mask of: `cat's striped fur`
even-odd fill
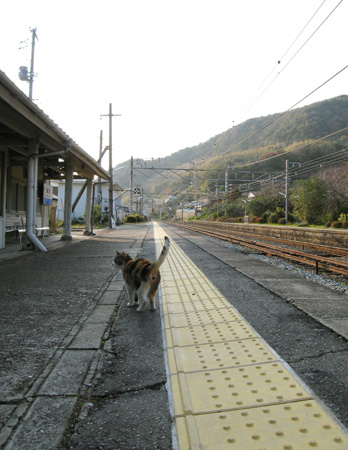
[[[159,270],[167,255],[170,243],[169,239],[166,235],[164,245],[158,260],[154,262],[144,259],[133,260],[126,252],[119,253],[118,250],[113,262],[113,265],[122,267],[123,277],[127,289],[129,301],[127,306],[131,306],[138,305],[137,311],[144,311],[149,300],[151,310],[156,310],[155,298],[161,278]]]

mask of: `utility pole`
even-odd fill
[[[132,215],[133,203],[132,205],[133,188],[133,155],[131,158],[130,179],[130,215]]]
[[[33,97],[33,92],[34,72],[34,64],[35,44],[35,40],[38,39],[36,33],[37,28],[35,28],[31,30],[32,34],[31,55],[31,62],[29,78],[29,97],[31,101]]]
[[[285,219],[286,225],[288,222],[288,211],[289,193],[289,188],[288,190],[289,184],[289,179],[288,172],[289,164],[289,160],[286,160],[285,179]]]
[[[218,184],[216,180],[216,210],[217,214],[219,210],[219,197]]]
[[[112,117],[117,116],[122,116],[119,114],[112,114],[112,105],[110,102],[109,107],[109,114],[104,114],[100,116],[108,116],[109,118],[109,173],[110,177],[109,182],[109,194],[108,198],[109,212],[109,228],[112,228],[113,210],[113,178],[112,155]]]
[[[33,93],[34,71],[34,66],[35,44],[35,40],[38,39],[36,32],[37,28],[30,29],[30,30],[32,34],[31,51],[31,62],[30,69],[29,73],[28,70],[27,66],[20,66],[19,71],[19,77],[21,81],[25,81],[29,83],[29,98],[31,101],[33,97]],[[22,49],[26,47],[26,41],[23,41],[20,43],[25,45],[19,49]]]
[[[101,179],[102,178],[98,177],[98,188],[97,201],[97,205],[102,205],[102,192]],[[100,130],[100,140],[99,157],[98,162],[101,163],[102,157],[103,155],[102,151],[103,139],[103,132],[104,131]]]
[[[289,183],[291,178],[289,176],[289,164],[293,167],[297,166],[301,166],[301,162],[289,162],[289,160],[286,160],[285,177],[285,218],[286,224],[288,223],[288,219],[289,201]]]

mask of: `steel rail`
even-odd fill
[[[275,256],[313,267],[316,269],[316,273],[318,273],[320,269],[336,273],[341,275],[348,276],[348,262],[338,260],[313,254],[262,243],[255,240],[247,239],[240,237],[236,237],[232,236],[231,232],[222,231],[215,231],[201,225],[197,226],[190,224],[175,223],[175,225],[181,227],[197,232],[228,242],[236,244],[256,250],[268,256]],[[294,245],[293,241],[291,241],[293,246]]]
[[[214,226],[207,223],[202,224],[197,222],[198,223],[191,224],[195,227],[202,227],[205,229],[210,228],[219,229],[227,234],[233,235],[237,235],[243,237],[248,237],[252,236],[258,240],[263,241],[277,242],[278,244],[289,245],[289,246],[302,248],[303,251],[305,248],[337,256],[348,257],[348,249],[344,248],[311,243],[309,242],[299,241],[269,236],[247,232],[234,231],[229,229],[225,227],[223,223],[214,222]]]

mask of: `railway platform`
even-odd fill
[[[40,449],[171,450],[173,424],[173,450],[203,449],[207,450],[242,449],[260,450],[321,448],[326,450],[347,448],[348,373],[347,315],[347,296],[266,264],[191,232],[178,229],[167,223],[155,224],[146,223],[125,225],[115,230],[103,230],[92,238],[76,233],[73,242],[63,243],[51,235],[47,243],[48,253],[19,252],[18,242],[0,252],[1,349],[0,354],[0,447],[5,450]],[[136,313],[134,308],[127,308],[122,274],[110,265],[116,249],[153,260],[163,244],[164,234],[171,238],[170,253],[161,269],[160,306],[156,312]],[[171,416],[169,412],[167,391],[169,395]]]
[[[338,449],[348,449],[348,438],[347,431],[277,353],[265,341],[193,262],[171,238],[171,249],[161,270],[162,278],[160,290],[168,376],[170,387],[171,407],[176,429],[175,439],[179,450],[198,449],[212,450],[239,449],[257,450],[266,449],[302,450],[307,448]],[[300,299],[307,299],[308,303],[304,308],[311,307],[311,301],[321,297],[325,289],[318,285],[313,292],[313,283],[285,283],[284,279],[275,277],[273,268],[256,271],[250,258],[229,256],[226,249],[224,261],[231,263],[246,275],[259,275],[257,281],[268,289],[282,292],[283,298],[288,285],[290,297],[300,305]],[[173,228],[156,225],[157,251],[161,250],[164,236],[176,232]],[[205,252],[224,252],[224,248],[204,239]],[[339,324],[331,322],[332,327],[345,334],[346,319]],[[345,295],[332,294],[332,299],[337,297],[347,306]]]

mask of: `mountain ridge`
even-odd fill
[[[255,163],[271,155],[280,155],[298,144],[305,143],[309,144],[314,141],[344,128],[348,126],[348,95],[343,95],[325,100],[291,110],[285,113],[277,113],[249,119],[215,136],[200,144],[182,149],[154,162],[146,162],[148,166],[173,168],[186,167],[191,163],[206,169],[222,169],[228,165],[241,167],[245,164]],[[320,143],[311,145],[313,147],[301,153],[300,157],[305,161],[311,158],[336,151],[348,144],[348,133],[344,132]],[[135,171],[134,185],[141,185],[148,192],[161,192],[165,189],[170,191],[170,183],[166,182],[159,174],[145,175],[141,175],[139,171]],[[126,166],[124,170],[115,172],[115,181],[125,188],[129,186],[130,161],[122,162],[116,167]],[[284,165],[285,159],[280,156],[277,161],[262,164],[265,170],[281,170]],[[138,163],[145,165],[145,160],[137,160]]]

